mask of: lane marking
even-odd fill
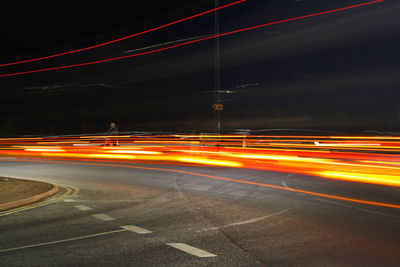
[[[74,238],[65,239],[56,241],[42,243],[24,246],[17,247],[5,249],[1,249],[0,252],[0,253],[5,252],[19,250],[30,248],[38,247],[56,244],[68,242],[85,239],[89,238],[94,237],[112,234],[127,231],[123,229],[119,229],[121,230],[117,230],[105,232],[89,235],[82,236]]]
[[[374,214],[385,216],[398,219],[400,218],[399,216],[387,214],[382,212],[374,211],[369,209],[356,207],[352,207],[355,209],[367,212]]]
[[[78,202],[76,200],[72,199],[64,199],[64,202]]]
[[[215,257],[218,255],[213,254],[203,250],[197,248],[186,244],[184,243],[168,243],[166,244],[177,249],[185,252],[192,255],[199,257]]]
[[[279,211],[269,215],[264,216],[257,218],[255,218],[239,222],[228,224],[220,226],[206,228],[204,229],[198,230],[195,232],[200,232],[212,230],[219,230],[219,229],[233,226],[237,226],[241,225],[254,223],[265,219],[268,218],[273,217],[287,212],[291,209],[286,209]]]
[[[105,221],[111,221],[116,219],[114,218],[104,214],[93,214],[92,216],[98,219]]]
[[[324,202],[340,206],[349,208],[353,208],[352,207],[351,205],[347,205],[342,203],[337,202],[323,199],[318,198],[314,198],[314,199]]]
[[[151,231],[137,226],[131,225],[127,225],[125,226],[119,226],[122,228],[128,231],[134,232],[140,234],[148,234],[153,232]]]
[[[91,210],[93,209],[89,207],[84,205],[75,205],[74,207],[80,210],[85,211]]]
[[[351,208],[362,211],[370,213],[384,216],[399,219],[400,217],[398,216],[389,214],[372,210],[364,208],[352,206],[337,202],[323,199],[318,198],[314,198],[317,200],[328,203],[334,204],[340,206],[346,207],[347,208]]]
[[[66,198],[72,197],[79,193],[79,189],[73,186],[67,185],[57,184],[55,184],[61,188],[66,190],[67,191],[63,194],[57,197],[53,197],[41,202],[36,203],[22,207],[13,209],[12,210],[0,212],[0,217],[3,216],[15,213],[22,211],[28,210],[39,207],[55,203],[56,202],[62,200]]]

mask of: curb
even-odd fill
[[[46,192],[30,197],[18,200],[11,202],[0,204],[0,211],[3,211],[19,207],[23,206],[28,205],[41,200],[48,197],[55,195],[59,191],[59,187],[54,185],[53,184],[53,188]]]

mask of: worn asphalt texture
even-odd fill
[[[64,201],[0,217],[0,261],[3,266],[222,266],[398,266],[400,258],[399,210],[311,196],[294,192],[191,175],[122,167],[96,166],[57,163],[33,162],[0,162],[0,174],[22,177],[78,188],[80,192]],[[123,165],[183,170],[269,184],[280,185],[284,183],[289,187],[369,200],[394,203],[400,203],[398,188],[343,182],[308,176],[283,173],[238,169],[127,163]],[[201,258],[169,246],[168,243],[184,243],[216,255],[215,257]],[[120,226],[132,225],[152,231],[146,235],[124,230]]]

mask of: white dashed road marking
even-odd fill
[[[80,210],[85,211],[91,210],[93,209],[87,206],[81,205],[75,205],[76,208]]]
[[[147,234],[152,233],[152,231],[139,227],[132,225],[127,225],[125,226],[119,226],[122,228],[126,230],[134,232],[140,234]]]
[[[166,244],[177,249],[185,252],[198,257],[214,257],[218,256],[214,254],[208,252],[183,243],[168,243]]]
[[[93,217],[94,217],[101,220],[106,221],[110,221],[115,220],[114,218],[104,214],[94,214]]]
[[[3,252],[19,250],[29,248],[39,247],[43,246],[56,244],[68,242],[85,239],[89,238],[94,237],[112,234],[127,231],[123,229],[121,229],[119,230],[111,231],[100,233],[72,238],[60,240],[49,242],[36,244],[24,246],[17,247],[5,249],[0,249],[0,253]]]

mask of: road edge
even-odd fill
[[[53,186],[52,187],[49,191],[36,195],[26,198],[6,203],[0,204],[0,212],[3,211],[9,210],[15,208],[28,205],[39,201],[54,195],[58,193],[59,189],[59,187],[51,184]]]

